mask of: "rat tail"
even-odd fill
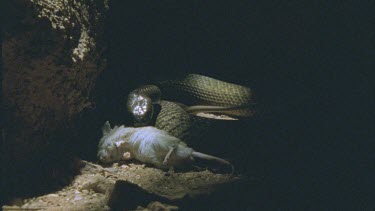
[[[232,170],[232,172],[231,174],[235,173],[234,172],[234,166],[229,162],[228,161],[221,158],[210,155],[209,155],[202,153],[194,151],[192,153],[192,157],[198,158],[206,160],[211,160],[216,161],[222,164],[226,165],[230,165]]]

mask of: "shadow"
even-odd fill
[[[147,207],[147,203],[148,203],[152,201],[164,201],[166,200],[161,197],[159,197],[153,194],[149,193],[143,189],[136,185],[125,181],[116,181],[116,183],[114,187],[114,189],[109,199],[108,204],[111,208],[111,210],[133,210],[137,208],[137,206],[143,205],[141,206],[146,207]]]

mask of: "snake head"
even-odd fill
[[[131,113],[134,119],[136,127],[137,126],[144,126],[149,125],[152,120],[154,111],[153,104],[151,98],[134,93],[130,93],[128,97],[127,105],[128,109]]]

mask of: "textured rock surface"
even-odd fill
[[[4,148],[7,152],[5,159],[6,164],[12,163],[7,169],[8,179],[12,178],[14,185],[19,182],[13,174],[28,176],[34,173],[33,170],[18,171],[22,165],[32,166],[32,162],[42,169],[49,168],[47,163],[36,163],[56,153],[50,149],[57,142],[63,146],[66,140],[62,137],[70,132],[62,134],[61,131],[68,128],[79,113],[86,108],[93,107],[91,93],[95,84],[96,79],[106,66],[106,61],[103,55],[106,49],[106,43],[103,36],[104,32],[105,15],[108,9],[107,0],[98,1],[90,0],[81,1],[69,0],[19,0],[17,1],[8,1],[6,5],[12,16],[4,29],[2,46],[4,67],[3,78],[4,101],[7,111],[7,124]]]
[[[167,175],[164,171],[143,165],[137,164],[123,164],[116,163],[110,166],[104,167],[87,162],[82,169],[80,175],[76,176],[71,184],[58,191],[36,197],[28,198],[20,198],[13,200],[10,204],[3,206],[3,210],[20,210],[29,209],[52,210],[108,210],[112,207],[112,210],[175,210],[178,208],[195,208],[194,200],[198,197],[210,196],[209,194],[216,191],[221,190],[221,195],[224,196],[229,193],[219,189],[228,184],[233,185],[234,182],[241,181],[238,177],[225,174],[215,174],[209,171],[178,173]],[[216,205],[211,204],[207,200],[207,205],[214,207]],[[227,200],[234,196],[226,196]]]

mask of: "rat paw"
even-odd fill
[[[122,157],[123,157],[123,160],[128,160],[132,159],[132,156],[130,152],[125,152]]]

